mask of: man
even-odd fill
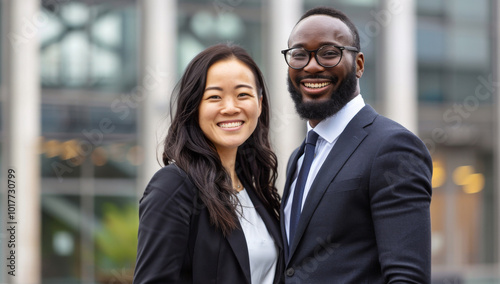
[[[432,164],[430,156],[423,142],[404,127],[376,113],[373,108],[365,104],[360,93],[359,80],[364,72],[364,56],[361,52],[357,29],[343,13],[332,8],[320,7],[306,12],[293,29],[288,41],[289,49],[282,51],[289,66],[288,73],[289,91],[300,116],[308,121],[308,135],[305,143],[291,155],[287,168],[287,179],[282,201],[281,226],[284,243],[289,245],[285,254],[286,266],[284,278],[286,283],[430,283],[430,213]]]

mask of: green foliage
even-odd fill
[[[119,207],[112,203],[105,203],[103,206],[103,215],[101,228],[97,230],[95,239],[96,247],[96,263],[98,268],[103,269],[119,269],[127,267],[133,267],[135,262],[137,245],[137,232],[139,223],[137,206],[130,205]]]

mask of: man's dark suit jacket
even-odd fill
[[[223,236],[222,232],[210,224],[209,215],[205,205],[198,198],[198,191],[184,171],[173,164],[160,169],[154,176],[148,185],[140,202],[139,214],[140,218],[137,259],[134,277],[134,284],[153,283],[251,283],[248,251],[244,234],[241,228],[233,231],[227,238]],[[270,234],[278,245],[278,255],[284,254],[279,229],[279,221],[269,212],[265,208],[247,181],[241,180],[257,211],[263,220]],[[277,265],[276,283],[282,275],[283,258],[279,257]]]
[[[422,141],[402,126],[378,114],[368,104],[351,120],[336,142],[313,182],[302,211],[296,233],[288,253],[285,229],[284,218],[281,218],[281,227],[285,248],[285,283],[343,283],[347,284],[378,283],[430,283],[431,254],[430,249],[430,213],[432,162],[428,151]],[[287,180],[283,197],[281,215],[288,199],[289,189],[299,156],[302,150],[298,149],[291,155],[287,168]]]

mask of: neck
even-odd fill
[[[320,124],[318,123],[322,121],[320,120],[309,120],[309,123],[312,128],[316,127],[317,124]]]
[[[349,100],[339,111],[345,108],[346,105],[350,102],[357,96],[359,95],[359,86],[358,84],[356,92],[351,96]],[[312,119],[308,120],[309,123],[312,128],[314,128],[324,119],[319,120],[315,120]],[[337,114],[339,112],[337,112],[332,115],[332,116]]]
[[[228,173],[230,177],[232,182],[232,186],[235,190],[240,191],[243,187],[237,188],[242,185],[241,184],[236,173],[235,166],[236,157],[237,153],[237,148],[234,149],[233,149],[222,151],[218,150],[218,153],[221,160],[221,162],[223,166]]]

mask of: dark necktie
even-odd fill
[[[314,155],[316,143],[318,138],[318,134],[311,129],[308,134],[305,146],[304,153],[304,157],[303,161],[297,180],[295,187],[292,203],[290,218],[289,239],[289,244],[291,244],[296,231],[301,213],[302,202],[304,190],[313,159],[314,159]]]

